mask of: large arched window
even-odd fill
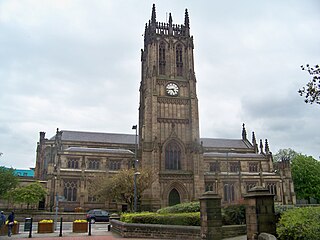
[[[182,45],[180,44],[179,43],[176,47],[176,64],[177,72],[177,76],[182,76],[183,65],[182,54]]]
[[[161,75],[165,75],[165,63],[166,65],[165,56],[165,46],[164,42],[161,42],[159,46],[159,74]]]
[[[166,146],[165,151],[165,169],[170,170],[180,170],[181,168],[181,151],[180,147],[176,141],[172,141]]]

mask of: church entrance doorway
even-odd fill
[[[170,193],[169,194],[169,206],[172,206],[180,203],[180,196],[179,192],[175,189],[172,189]]]

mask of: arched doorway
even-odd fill
[[[171,190],[169,194],[169,206],[172,206],[180,203],[181,202],[180,199],[180,195],[178,191],[175,188]]]

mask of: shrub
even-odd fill
[[[170,213],[181,213],[196,212],[200,212],[200,202],[191,202],[187,203],[183,203],[168,207],[164,208],[158,210],[157,213],[161,214]]]
[[[225,225],[232,225],[245,224],[246,217],[245,214],[245,206],[243,205],[232,205],[234,206],[229,206],[222,208],[222,224]]]
[[[186,213],[166,214],[162,214],[147,212],[143,212],[145,213],[139,213],[135,214],[130,213],[124,214],[121,217],[121,221],[129,223],[133,223],[154,224],[175,225],[199,226],[200,226],[200,214],[199,212],[191,213]]]
[[[279,240],[320,240],[320,207],[306,207],[304,208],[298,208],[290,209],[282,213],[281,217],[277,226],[277,232]]]

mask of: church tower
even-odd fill
[[[151,188],[144,193],[141,204],[142,209],[150,210],[185,202],[196,200],[204,191],[203,156],[199,138],[199,125],[198,102],[196,91],[196,79],[194,69],[193,38],[190,34],[189,18],[187,8],[185,12],[184,24],[173,24],[173,19],[170,12],[168,23],[157,22],[155,6],[153,4],[151,18],[145,27],[144,40],[144,48],[141,52],[142,76],[140,87],[139,122],[139,166],[152,168],[155,180]]]

